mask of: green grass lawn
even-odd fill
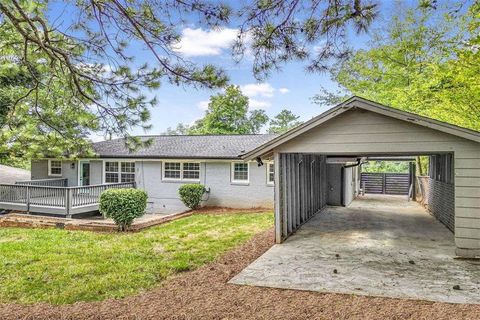
[[[107,234],[79,231],[69,231],[54,229],[28,229],[8,228],[0,229],[0,302],[12,302],[23,303],[46,302],[58,304],[97,300],[113,297],[123,297],[153,286],[170,275],[180,272],[193,269],[214,259],[220,254],[246,241],[255,234],[272,226],[273,216],[270,212],[211,215],[194,215],[136,233],[115,233]]]

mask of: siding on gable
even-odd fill
[[[480,228],[477,227],[480,220],[480,144],[469,140],[418,125],[414,123],[400,120],[368,111],[357,109],[351,109],[313,129],[279,146],[271,151],[282,153],[313,153],[343,155],[371,155],[394,154],[402,155],[415,154],[432,154],[446,152],[454,153],[455,181],[455,231],[457,250],[457,254],[466,255],[480,255]]]

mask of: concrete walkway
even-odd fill
[[[274,246],[230,281],[231,283],[282,288],[415,299],[459,303],[480,303],[480,261],[455,260],[455,247],[453,234],[415,202],[407,202],[405,197],[391,196],[374,196],[370,195],[358,198],[348,207],[331,207],[314,217],[284,243]],[[455,285],[460,285],[460,290],[453,289]]]

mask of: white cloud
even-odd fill
[[[267,108],[271,106],[271,102],[263,100],[251,99],[249,99],[249,109],[253,110],[256,109],[260,109]]]
[[[202,110],[207,110],[208,108],[209,100],[205,100],[201,101],[197,103],[197,107]]]
[[[236,38],[238,33],[237,29],[226,28],[217,30],[204,30],[200,28],[195,29],[189,28],[182,29],[181,39],[174,49],[177,52],[185,56],[193,57],[196,56],[212,56],[221,55],[224,50],[228,49]]]
[[[285,94],[289,92],[290,90],[287,88],[279,88],[278,90],[281,94]]]
[[[249,97],[254,97],[259,96],[268,98],[273,97],[275,90],[269,83],[257,83],[255,84],[249,84],[243,85],[240,87],[243,94],[244,94]]]

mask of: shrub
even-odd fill
[[[183,203],[190,209],[197,209],[202,199],[203,194],[207,191],[206,190],[204,186],[199,184],[184,184],[186,185],[182,185],[179,189],[179,194]]]
[[[130,227],[134,219],[143,215],[145,212],[147,201],[147,195],[145,191],[131,188],[124,189],[109,189],[102,192],[100,199],[99,210],[106,218],[112,218],[119,228],[120,231],[125,231]]]

